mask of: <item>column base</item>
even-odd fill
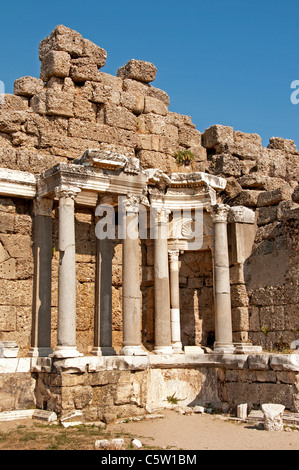
[[[53,349],[50,347],[31,347],[29,350],[28,356],[31,357],[47,357],[53,354]]]
[[[148,354],[148,352],[144,350],[141,346],[125,346],[120,350],[119,355],[122,356],[147,356]]]
[[[94,347],[91,352],[92,355],[97,356],[113,356],[118,355],[113,347]]]
[[[158,346],[154,348],[153,353],[159,355],[157,354],[165,355],[169,355],[173,354],[174,350],[173,350],[172,346]]]
[[[177,342],[172,343],[172,348],[174,353],[183,353],[183,350],[182,343],[179,341]]]
[[[53,353],[53,354],[50,355],[50,357],[61,359],[66,358],[71,358],[80,357],[84,355],[78,351],[76,346],[70,347],[72,346],[57,346],[57,347]]]
[[[214,344],[214,348],[212,352],[212,354],[232,354],[235,352],[235,348],[233,344],[234,343],[225,343],[215,342]]]

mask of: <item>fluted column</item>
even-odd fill
[[[59,199],[59,248],[60,254],[58,274],[58,315],[57,338],[57,347],[53,354],[56,357],[62,358],[71,357],[76,357],[80,355],[77,349],[76,342],[76,271],[75,248],[75,231],[74,208],[74,201],[76,196],[80,191],[80,189],[66,185],[62,185],[54,190]]]
[[[170,298],[169,279],[168,250],[168,218],[169,212],[163,208],[157,211],[156,223],[157,225],[157,232],[154,241],[154,268],[155,290],[155,341],[154,352],[157,354],[170,354],[173,352],[171,338]]]
[[[119,355],[145,355],[148,353],[141,347],[141,312],[139,258],[138,218],[139,205],[140,201],[138,197],[130,196],[124,202],[122,208],[125,216],[124,221],[124,235],[122,243],[122,299],[123,321],[123,344]]]
[[[179,283],[179,250],[171,250],[168,252],[169,258],[170,286],[170,301],[171,323],[171,337],[172,347],[175,352],[179,352],[182,351],[181,335],[180,314],[180,306]]]
[[[214,351],[221,353],[230,353],[234,352],[234,348],[232,340],[231,296],[230,289],[229,262],[227,228],[227,219],[229,207],[223,204],[219,204],[213,207],[214,212],[213,216],[214,230],[214,288],[215,310],[215,336]]]
[[[53,200],[51,199],[37,197],[34,201],[35,229],[34,250],[34,269],[33,292],[32,326],[31,345],[29,352],[29,357],[45,357],[52,353],[51,342],[51,296],[52,242],[52,212]]]

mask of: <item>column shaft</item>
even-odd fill
[[[228,240],[227,235],[227,210],[226,206],[220,205],[215,208],[216,212],[214,216],[214,287],[215,309],[215,341],[214,350],[218,352],[228,353],[232,353],[234,349],[232,341],[232,329],[231,306],[230,281],[229,270]]]
[[[60,357],[76,357],[80,355],[76,346],[76,270],[75,247],[75,232],[74,209],[74,198],[77,192],[75,188],[58,188],[57,193],[59,197],[59,247],[60,255],[58,275],[58,315],[57,338],[57,346],[53,356]]]
[[[179,352],[182,350],[181,336],[180,315],[180,307],[179,284],[179,250],[174,250],[169,252],[170,270],[170,294],[171,328],[171,335],[172,347],[174,351]]]
[[[32,328],[31,347],[29,353],[29,357],[47,356],[53,352],[51,346],[51,280],[52,258],[52,200],[48,199],[38,198],[34,201],[35,223],[34,258],[33,306],[32,317]]]
[[[94,347],[91,353],[99,356],[104,355],[115,355],[116,353],[112,346],[112,242],[109,238],[101,239],[96,238],[96,267],[95,290],[95,314],[94,337]]]
[[[141,345],[141,306],[140,293],[139,250],[138,227],[138,205],[132,207],[128,202],[125,220],[125,234],[122,246],[122,298],[123,320],[123,343],[120,355],[146,355],[147,353],[143,349]]]
[[[158,217],[157,236],[154,242],[154,268],[155,290],[155,343],[154,352],[158,354],[171,354],[173,351],[171,345],[171,329],[170,306],[169,272],[168,259],[168,241],[167,237],[168,229],[168,219],[166,211],[162,209],[162,210]]]

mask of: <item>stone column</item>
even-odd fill
[[[154,268],[155,290],[155,341],[154,352],[157,354],[171,354],[173,351],[171,344],[171,329],[170,306],[169,272],[168,257],[168,216],[169,212],[164,209],[159,209],[156,220],[157,228],[156,236],[154,240]]]
[[[96,238],[96,265],[95,288],[95,313],[94,336],[94,347],[92,351],[93,355],[101,356],[103,355],[108,356],[117,354],[112,346],[112,241],[108,238],[102,239]]]
[[[51,199],[37,197],[34,201],[35,229],[34,250],[34,268],[33,291],[32,327],[31,346],[29,353],[29,357],[45,357],[52,353],[51,342],[51,287],[52,253],[52,212],[53,200]]]
[[[215,310],[215,336],[214,351],[218,353],[234,353],[234,348],[232,338],[231,298],[230,291],[229,261],[228,248],[227,225],[227,219],[229,207],[223,204],[219,204],[213,207],[214,212],[213,216],[214,228],[214,243],[213,247],[214,255],[214,288]]]
[[[181,352],[182,350],[181,336],[180,317],[180,307],[179,284],[179,250],[170,250],[168,254],[169,254],[170,280],[170,295],[171,329],[171,335],[172,347],[175,352]]]
[[[76,345],[76,271],[75,248],[75,231],[74,208],[74,201],[76,196],[80,191],[80,189],[66,185],[62,185],[54,190],[59,199],[59,247],[60,255],[58,275],[58,315],[57,338],[57,347],[52,356],[60,358],[77,357],[81,355],[78,351]]]
[[[130,195],[123,204],[123,211],[125,211],[124,230],[124,236],[122,244],[122,299],[123,321],[123,344],[119,355],[145,355],[148,353],[141,347],[141,311],[140,288],[139,244],[138,231],[138,223],[139,199]]]

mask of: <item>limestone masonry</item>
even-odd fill
[[[293,411],[299,411],[299,314],[299,254],[298,245],[299,209],[299,153],[293,141],[273,136],[265,148],[259,135],[244,133],[227,126],[215,125],[201,133],[189,117],[169,111],[169,95],[152,85],[158,71],[152,63],[133,59],[119,67],[116,77],[101,71],[107,60],[106,51],[67,27],[60,25],[39,45],[40,77],[21,77],[14,82],[14,94],[6,96],[0,107],[0,411],[35,407],[63,414],[73,409],[82,410],[87,419],[99,419],[104,413],[141,414],[146,407],[155,408],[167,405],[166,397],[174,393],[188,405],[211,403],[223,405],[278,403]],[[120,237],[120,213],[126,214],[125,233],[141,218],[141,205],[144,209],[147,222],[154,211],[158,237],[151,237],[149,225],[143,238]],[[102,214],[97,213],[98,204],[109,204],[116,215],[116,237],[99,241],[95,231]],[[189,239],[198,209],[202,211],[202,239]],[[175,212],[189,210],[190,219],[176,218]],[[189,160],[179,160],[179,155],[192,155]]]

